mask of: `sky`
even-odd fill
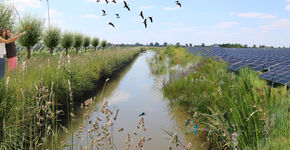
[[[49,0],[51,20],[52,24],[69,31],[75,32],[79,32],[92,37],[98,37],[112,43],[135,43],[137,42],[145,44],[152,42],[158,42],[162,44],[166,42],[173,44],[178,42],[182,44],[189,43],[196,45],[203,43],[207,45],[213,44],[230,43],[238,43],[252,45],[254,44],[259,45],[290,47],[290,0],[179,0],[182,4],[182,8],[178,8],[174,0],[126,0],[130,7],[131,11],[126,10],[123,6],[123,0],[116,0],[118,4],[105,4],[103,0],[99,4],[94,0]],[[46,0],[10,0],[13,1],[19,13],[20,17],[27,13],[37,14],[38,17],[47,19],[47,4]],[[146,17],[152,16],[154,23],[148,23],[148,28],[144,29],[143,21],[139,15],[141,9]],[[107,10],[107,16],[102,16],[102,9]],[[115,28],[108,25],[109,22],[115,23]],[[119,13],[121,18],[117,19],[114,13]]]

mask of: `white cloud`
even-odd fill
[[[221,22],[215,26],[218,28],[229,28],[233,26],[238,24],[238,22],[232,21],[224,21],[226,22]]]
[[[84,15],[84,18],[95,19],[99,19],[100,17],[96,15],[88,14]]]
[[[169,11],[174,11],[180,9],[179,7],[165,7],[162,9]]]
[[[290,4],[288,5],[287,5],[285,9],[288,11],[290,11]]]
[[[63,15],[63,13],[58,11],[54,9],[49,9],[50,15],[51,18],[55,18]],[[46,15],[47,17],[47,14]]]
[[[131,96],[129,93],[122,91],[117,91],[119,92],[114,92],[110,98],[108,98],[109,102],[110,105],[115,104],[119,104],[119,103],[128,101]]]
[[[150,5],[146,6],[141,6],[140,9],[146,10],[147,9],[151,9],[153,7]]]
[[[231,12],[230,15],[235,16],[247,18],[252,18],[267,19],[273,19],[278,17],[270,14],[255,12],[249,12],[243,13]]]
[[[271,23],[273,24],[265,25],[261,26],[260,28],[264,31],[277,29],[288,30],[290,29],[290,20],[288,19],[277,19],[279,20],[275,20]]]
[[[23,11],[28,8],[40,8],[42,5],[40,0],[12,0],[12,2],[16,5],[14,6],[18,9],[16,10]]]

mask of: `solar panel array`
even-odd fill
[[[220,58],[225,61],[229,63],[229,70],[237,71],[241,68],[247,66],[251,67],[254,71],[263,71],[264,73],[260,75],[261,78],[281,84],[286,85],[290,87],[290,49],[285,48],[283,49],[277,49],[271,48],[273,49],[253,48],[231,48],[209,47],[193,47],[188,49],[188,51],[196,55],[207,57],[213,57],[218,60]]]

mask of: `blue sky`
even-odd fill
[[[139,42],[143,43],[156,42],[162,43],[165,42],[174,43],[179,42],[183,44],[188,43],[199,44],[203,43],[207,44],[222,43],[239,43],[251,45],[255,44],[259,45],[290,46],[290,0],[180,0],[183,6],[181,9],[176,7],[174,0],[126,0],[132,10],[130,12],[123,8],[123,0],[119,0],[119,4],[112,4],[96,3],[96,0],[50,0],[50,10],[52,23],[60,27],[65,30],[80,32],[91,36],[95,36],[113,43],[134,43]],[[46,0],[13,0],[21,16],[28,12],[33,13],[37,13],[40,18],[47,18],[47,7]],[[139,14],[142,9],[145,16],[153,16],[154,24],[148,23],[148,28],[145,29]],[[109,27],[107,22],[113,22],[117,28]],[[103,18],[101,10],[106,10],[108,15]],[[116,19],[114,13],[120,13],[121,19]]]

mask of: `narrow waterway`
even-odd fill
[[[105,100],[109,102],[109,107],[113,110],[120,109],[118,118],[115,122],[114,127],[115,129],[124,128],[123,132],[114,131],[113,142],[116,148],[121,150],[126,148],[127,133],[130,133],[131,137],[131,149],[136,149],[135,147],[140,137],[139,135],[135,136],[133,134],[136,130],[140,118],[138,115],[143,112],[147,113],[144,117],[145,121],[146,132],[141,133],[148,139],[151,136],[152,140],[144,143],[144,149],[151,150],[163,150],[168,149],[170,142],[169,136],[162,129],[167,129],[174,133],[177,133],[181,142],[186,145],[187,143],[191,142],[194,150],[201,150],[206,148],[198,135],[190,134],[186,134],[184,130],[186,120],[189,118],[183,110],[179,108],[170,108],[168,104],[168,100],[164,98],[161,90],[163,79],[155,76],[150,73],[150,69],[147,60],[151,58],[154,53],[148,50],[146,53],[140,54],[136,60],[126,67],[111,79],[107,83],[104,90],[103,100],[99,99],[101,98],[102,89],[99,90],[96,95],[96,99],[87,119],[82,119],[84,114],[79,110],[75,118],[73,125],[73,133],[80,133],[79,137],[73,136],[73,142],[74,146],[73,149],[79,149],[90,145],[91,141],[88,136],[88,132],[80,132],[80,130],[86,131],[92,127],[91,121],[94,122],[98,116],[100,116],[99,108],[101,103]],[[60,136],[60,140],[65,141],[66,145],[69,145],[64,149],[72,149],[72,138],[71,134],[62,133]],[[181,145],[177,148],[172,149],[181,149]]]

